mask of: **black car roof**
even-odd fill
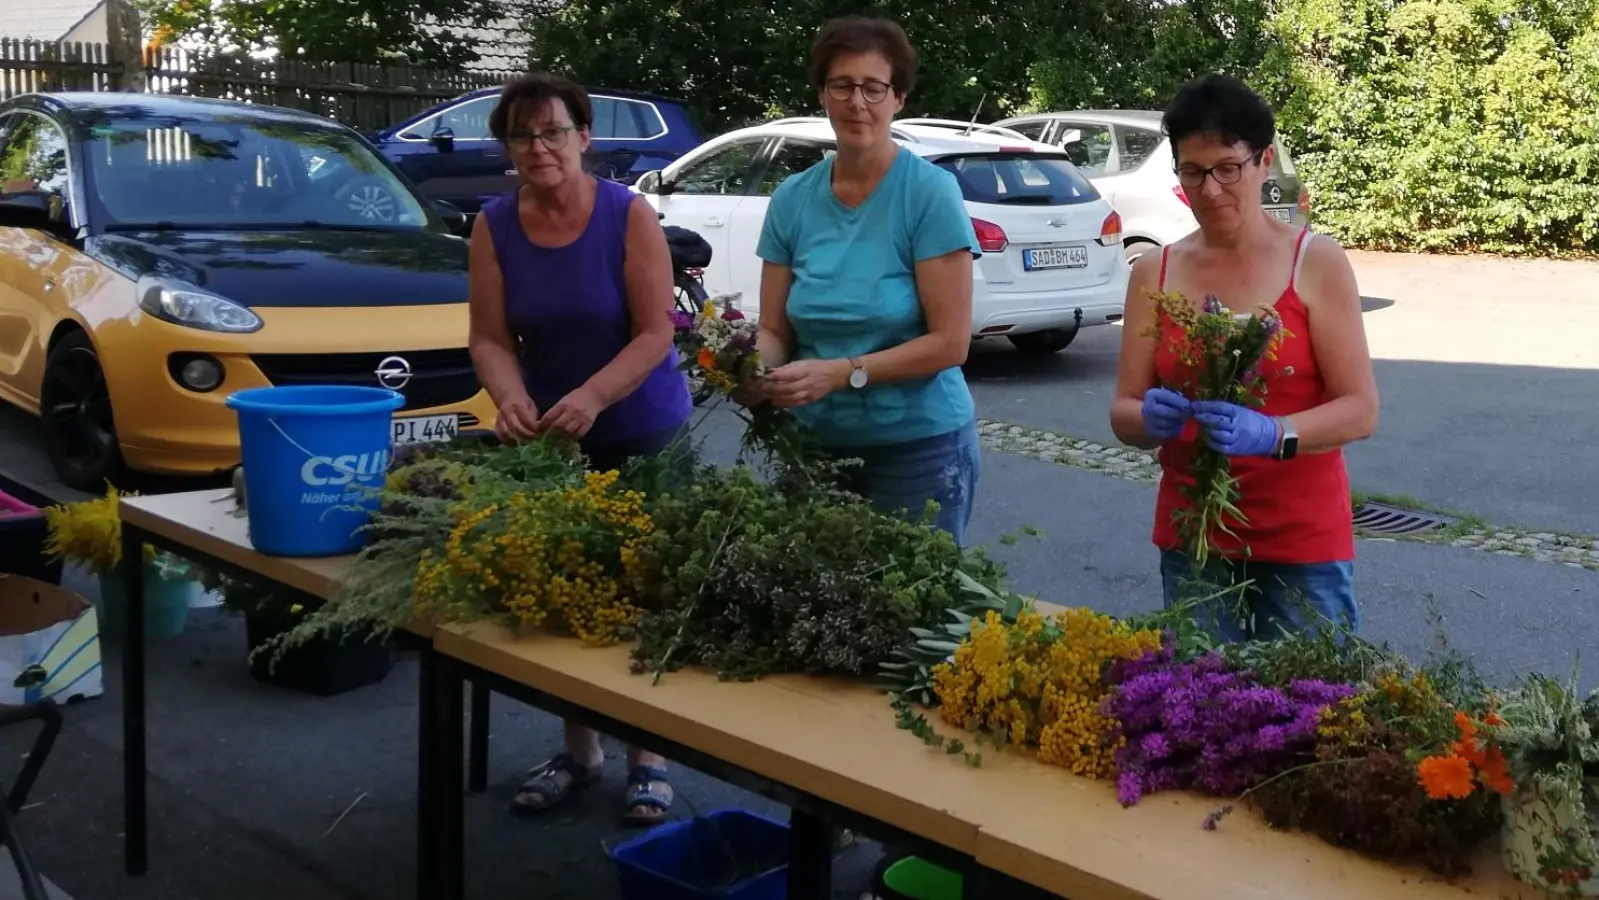
[[[343,126],[327,118],[299,110],[274,106],[180,95],[125,92],[42,92],[14,97],[12,102],[33,100],[35,106],[79,121],[110,117],[136,119],[142,117],[206,121],[224,116],[303,125],[318,128],[343,130]]]

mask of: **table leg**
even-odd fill
[[[463,749],[465,707],[463,700],[464,684],[459,664],[444,654],[437,654],[435,674],[435,739],[438,743],[437,792],[438,801],[439,885],[438,900],[464,900],[465,885],[464,860],[464,799],[463,784],[465,764]]]
[[[440,816],[439,758],[436,723],[438,718],[437,669],[438,654],[429,645],[420,651],[418,684],[417,821],[417,900],[439,900]]]
[[[790,900],[829,900],[832,896],[832,862],[834,843],[834,832],[831,826],[815,816],[794,808],[790,816],[790,857],[788,869],[787,896]]]
[[[125,606],[123,613],[124,635],[121,694],[123,725],[124,833],[125,871],[130,876],[144,875],[148,869],[145,652],[144,619],[144,537],[138,530],[123,525],[120,570]]]
[[[471,684],[471,694],[468,775],[468,790],[472,793],[483,793],[487,787],[490,702],[491,692],[475,679]]]

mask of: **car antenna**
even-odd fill
[[[983,104],[986,100],[986,90],[981,97],[973,113],[965,133],[968,137],[971,134],[977,123],[977,119]]]

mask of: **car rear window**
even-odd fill
[[[955,175],[966,200],[978,203],[1053,206],[1091,202],[1100,196],[1091,183],[1064,157],[1027,153],[998,152],[964,155],[937,160],[936,164]]]

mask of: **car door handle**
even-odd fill
[[[507,176],[513,176],[517,175],[517,170],[514,168],[510,168],[505,170],[504,174]]]
[[[704,223],[707,227],[722,227],[725,223],[723,218],[715,216],[705,218]]]

